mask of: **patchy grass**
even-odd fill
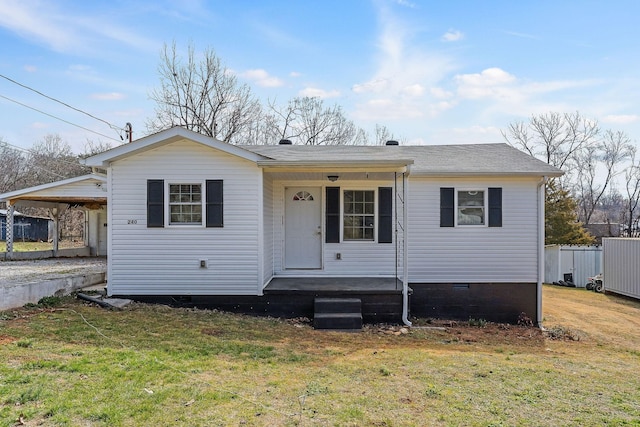
[[[0,427],[19,424],[69,426],[209,425],[298,426],[327,425],[376,426],[414,425],[471,426],[512,425],[640,425],[640,380],[635,374],[640,368],[640,327],[620,341],[596,332],[598,322],[592,318],[589,328],[557,316],[554,304],[575,297],[582,307],[590,298],[593,312],[605,319],[625,314],[640,319],[640,305],[585,291],[545,288],[545,306],[551,310],[548,330],[564,331],[559,339],[550,339],[535,328],[487,323],[481,327],[464,322],[449,322],[446,326],[415,328],[401,335],[386,327],[369,326],[361,333],[315,332],[307,323],[250,317],[205,310],[182,309],[136,304],[122,311],[109,311],[68,298],[55,307],[32,307],[3,313],[0,322]],[[580,341],[565,339],[567,332],[580,331]]]

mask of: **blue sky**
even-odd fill
[[[283,103],[295,96],[321,96],[328,105],[338,104],[359,127],[373,133],[376,123],[387,126],[396,137],[412,144],[434,144],[504,142],[500,132],[512,122],[545,112],[579,112],[600,122],[602,127],[626,131],[633,141],[640,139],[640,24],[640,2],[634,0],[441,1],[437,0],[211,1],[186,0],[178,1],[76,1],[0,0],[0,73],[117,126],[132,123],[136,139],[146,134],[145,121],[154,114],[149,92],[159,84],[157,70],[162,44],[175,42],[182,51],[192,42],[198,52],[212,47],[225,64],[266,103],[268,99]],[[0,137],[12,144],[28,148],[49,133],[58,133],[79,152],[87,139],[116,143],[120,134],[101,122],[74,111],[0,78]],[[24,107],[6,97],[101,134],[92,133]]]

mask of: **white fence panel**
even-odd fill
[[[585,287],[588,278],[602,272],[602,247],[596,246],[580,246],[550,245],[545,247],[545,283],[551,283],[567,279],[567,275],[571,274],[574,284],[578,287]]]
[[[605,291],[608,291],[640,299],[640,238],[603,238],[604,260],[604,266],[603,270]]]

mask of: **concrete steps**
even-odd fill
[[[339,330],[362,330],[362,303],[360,298],[343,298],[319,297],[314,300],[314,329]]]

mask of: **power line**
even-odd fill
[[[34,92],[44,97],[67,107],[104,123],[114,130],[119,131],[125,131],[125,129],[114,125],[87,112],[80,109],[74,107],[62,101],[47,95],[35,89],[23,84],[16,81],[4,75],[0,74],[0,78],[1,77],[17,85]]]
[[[55,119],[84,130],[98,135],[115,141],[120,143],[121,141],[112,137],[106,135],[71,122],[40,110],[23,103],[0,94],[0,98],[2,98],[15,103],[24,107],[40,113]]]
[[[6,146],[12,148],[12,149],[22,151],[30,154],[39,156],[40,154],[31,149],[29,149],[23,148],[13,144],[7,142],[3,140],[0,140],[0,146]],[[56,162],[65,163],[69,165],[76,166],[80,165],[81,167],[80,163],[67,161],[59,158],[52,158],[50,159]]]

